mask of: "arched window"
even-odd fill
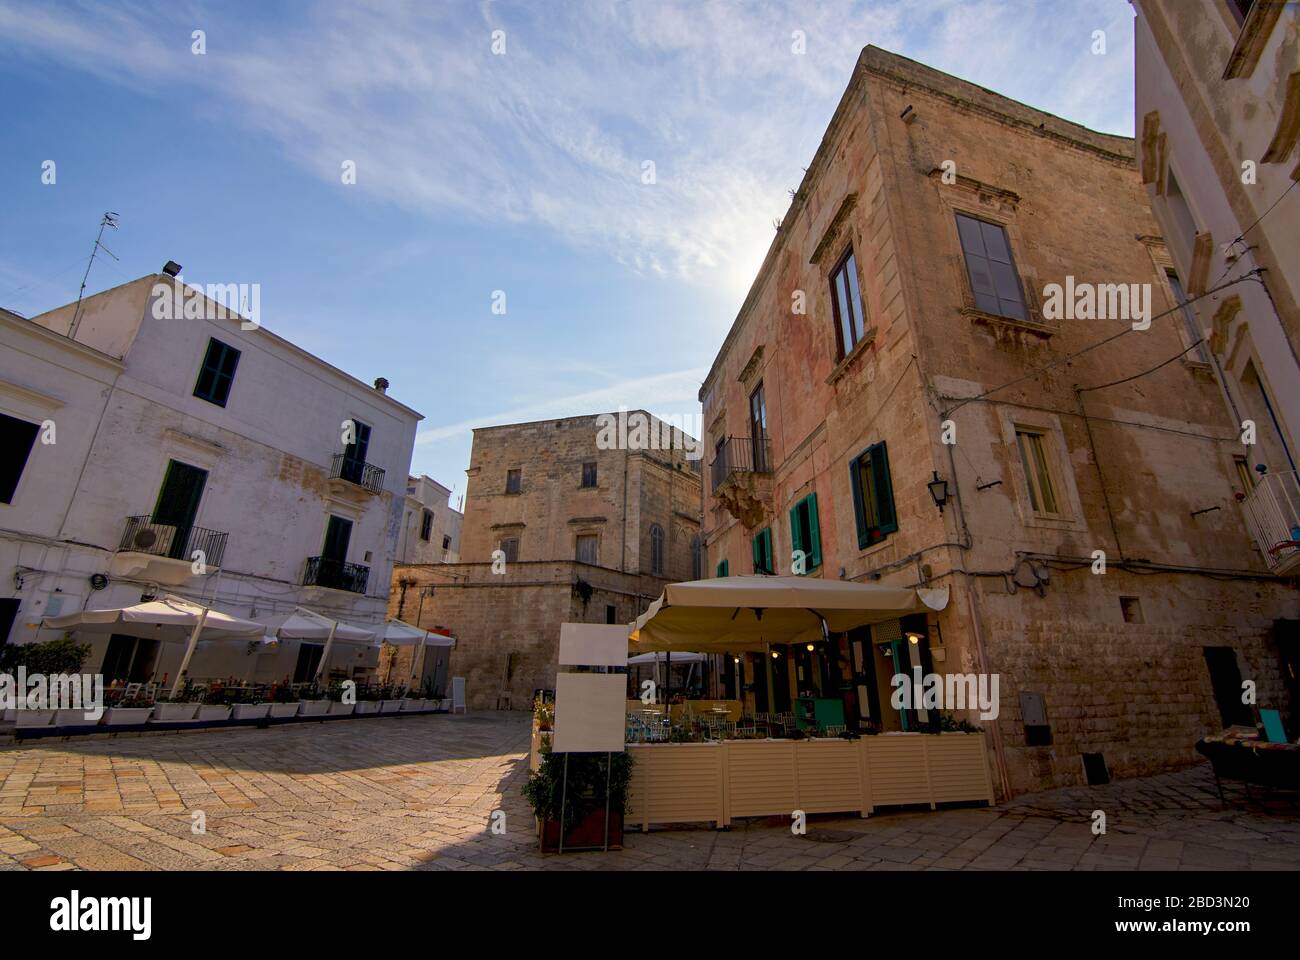
[[[653,575],[663,576],[664,570],[664,530],[657,524],[652,524],[650,529],[651,547],[651,571]]]
[[[693,536],[690,544],[691,554],[691,562],[692,580],[697,580],[702,579],[703,555],[701,539],[698,534]]]

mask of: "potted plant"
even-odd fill
[[[268,716],[274,719],[287,719],[297,715],[299,707],[299,698],[287,681],[273,688],[272,695],[272,701],[269,705]]]
[[[393,687],[385,685],[380,688],[380,700],[379,713],[392,713],[400,711],[402,702],[401,698],[396,697]]]
[[[308,687],[302,688],[299,693],[298,716],[311,717],[323,716],[328,712],[330,703],[329,699],[321,693],[317,685],[313,683]]]
[[[102,723],[107,726],[136,725],[147,723],[153,711],[153,706],[146,700],[137,698],[131,699],[124,698],[112,706],[107,708]]]
[[[569,754],[566,768],[566,755],[552,753],[547,745],[542,753],[538,769],[530,773],[523,791],[537,818],[542,852],[559,852],[562,834],[564,850],[604,848],[608,826],[609,849],[622,849],[623,823],[633,760],[627,752],[608,754]],[[606,818],[606,787],[608,783],[608,824]]]
[[[200,704],[196,701],[186,699],[186,695],[183,691],[176,700],[159,700],[154,704],[152,722],[188,722],[196,720]]]
[[[534,717],[538,731],[549,731],[553,729],[554,717],[554,703],[545,701],[540,695],[535,702],[534,709]]]
[[[16,674],[18,667],[24,667],[29,676],[40,674],[47,676],[78,674],[90,652],[90,645],[75,642],[69,633],[60,638],[38,643],[0,645],[0,673]],[[82,710],[60,710],[43,706],[37,710],[24,707],[15,707],[5,711],[5,719],[14,722],[17,727],[42,727],[57,723],[82,726],[89,725]]]
[[[380,692],[378,688],[372,685],[368,685],[357,690],[357,701],[355,705],[354,713],[358,715],[368,715],[378,713],[380,708]]]

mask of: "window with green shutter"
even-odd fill
[[[770,528],[763,528],[752,540],[754,572],[760,574],[775,574],[772,553],[772,538]]]
[[[203,363],[193,392],[195,396],[222,407],[226,406],[240,356],[240,351],[211,337]]]
[[[729,568],[727,559],[723,559],[717,564],[715,574],[718,577],[725,577],[729,576]]]
[[[851,482],[859,547],[863,549],[881,541],[889,534],[898,530],[886,445],[883,441],[869,447],[850,463]]]
[[[794,565],[794,553],[801,551],[804,555],[804,573],[809,573],[820,567],[822,561],[821,556],[820,536],[816,493],[811,493],[793,506],[790,511],[792,554],[792,569]]]

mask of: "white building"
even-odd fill
[[[406,489],[405,510],[398,552],[398,564],[453,563],[459,560],[460,536],[464,515],[450,505],[451,490],[426,475],[409,478]]]
[[[201,297],[204,318],[159,319],[184,316],[171,276],[150,275],[28,320],[0,310],[0,440],[5,448],[0,475],[0,641],[23,643],[58,636],[41,619],[82,609],[126,606],[150,595],[179,594],[264,623],[302,606],[361,625],[382,623],[403,519],[405,488],[419,414],[386,395],[382,378],[372,387]],[[256,653],[257,644],[203,643],[189,670],[191,676],[310,679],[320,658],[320,645],[290,642]],[[85,636],[93,649],[84,669],[126,680],[175,678],[183,651],[155,641]],[[327,667],[363,676],[377,665],[374,650],[337,644]]]
[[[1239,497],[1258,547],[1272,570],[1282,573],[1300,569],[1300,346],[1300,43],[1300,4],[1268,0],[1132,0],[1135,11],[1136,112],[1143,177],[1164,237],[1149,239],[1168,251],[1171,286],[1186,299],[1201,297],[1180,316],[1195,340],[1203,336],[1207,343],[1188,352],[1181,360],[1218,379],[1234,421],[1253,427],[1255,443],[1243,445],[1238,462]],[[1208,291],[1239,278],[1248,278],[1212,294]]]

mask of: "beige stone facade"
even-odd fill
[[[459,639],[451,659],[451,673],[466,677],[469,706],[528,708],[534,689],[554,687],[559,626],[563,621],[629,623],[661,592],[665,583],[699,576],[701,491],[700,460],[688,456],[695,439],[687,436],[672,447],[672,434],[642,411],[623,412],[635,427],[637,413],[654,422],[656,439],[643,444],[634,429],[620,435],[631,442],[611,445],[601,442],[602,414],[474,430],[459,563],[397,566],[389,613],[425,627],[444,626]]]
[[[751,574],[759,560],[781,575],[793,572],[800,546],[808,575],[949,589],[943,612],[837,637],[813,651],[780,650],[773,700],[768,701],[763,657],[747,657],[744,694],[755,706],[782,709],[800,691],[842,702],[847,726],[869,719],[886,730],[912,728],[931,714],[895,710],[888,701],[896,662],[941,674],[998,674],[1000,716],[986,723],[999,792],[1085,782],[1084,756],[1098,754],[1111,776],[1136,775],[1190,763],[1195,740],[1240,711],[1240,680],[1254,681],[1260,703],[1289,709],[1274,621],[1297,617],[1296,593],[1270,572],[1247,531],[1238,501],[1240,440],[1207,365],[1176,361],[1186,344],[1167,282],[1168,256],[1147,203],[1130,139],[1094,132],[879,49],[868,46],[701,391],[708,454],[705,531],[709,571]],[[1110,303],[1107,320],[1057,314],[1051,284],[1072,290],[1085,285],[1138,284],[1132,305],[1149,296],[1151,326],[1118,311],[1113,291],[1094,291]],[[942,512],[927,484],[948,484]],[[862,320],[846,323],[846,303]]]
[[[1275,573],[1300,571],[1300,364],[1300,95],[1300,4],[1269,0],[1134,0],[1136,77],[1135,87],[1141,175],[1175,272],[1190,299],[1185,324],[1208,345],[1192,353],[1219,377],[1231,420],[1255,434],[1255,442],[1242,452],[1249,465],[1241,485],[1250,530]],[[1214,288],[1243,276],[1254,278],[1219,291]]]

